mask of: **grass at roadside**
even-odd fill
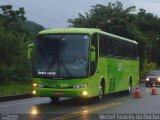
[[[31,93],[31,85],[28,81],[28,84],[27,82],[21,83],[23,82],[19,83],[21,82],[11,82],[9,83],[4,85],[0,85],[0,96],[4,96],[17,95],[29,93]]]

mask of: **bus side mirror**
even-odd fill
[[[96,47],[92,46],[91,45],[90,50],[91,62],[95,62],[96,60],[96,55],[95,48]]]
[[[33,50],[34,44],[32,43],[28,45],[27,50],[27,59],[30,60],[31,58],[32,48]]]

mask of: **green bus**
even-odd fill
[[[35,96],[47,97],[51,98],[52,102],[57,102],[60,97],[74,97],[87,98],[94,97],[98,100],[101,100],[105,94],[110,93],[122,91],[127,91],[125,92],[130,93],[132,88],[135,88],[138,83],[139,75],[139,69],[138,46],[137,42],[119,36],[104,32],[99,29],[85,28],[67,28],[63,29],[56,29],[44,30],[39,33],[36,40],[34,44],[31,44],[27,47],[29,48],[33,47],[33,56],[32,81],[33,91],[32,91]],[[28,49],[28,58],[30,58],[30,49]]]

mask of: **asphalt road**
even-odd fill
[[[24,120],[30,120],[28,119],[35,120],[83,120],[94,120],[108,119],[112,120],[117,119],[121,120],[136,119],[140,120],[145,119],[160,119],[160,87],[156,87],[157,93],[157,95],[151,95],[151,89],[153,88],[147,88],[143,85],[140,85],[140,90],[142,98],[138,98],[136,99],[133,97],[135,93],[135,89],[130,95],[120,94],[112,94],[105,96],[105,98],[99,103],[95,102],[97,101],[91,100],[86,102],[81,100],[70,98],[61,98],[59,103],[57,104],[52,104],[49,98],[43,98],[39,97],[24,99],[5,102],[0,102],[0,120],[7,120],[7,118],[13,119]]]

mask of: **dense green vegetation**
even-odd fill
[[[153,69],[160,65],[160,18],[157,16],[151,13],[147,13],[145,9],[139,9],[138,13],[137,11],[136,13],[136,8],[135,6],[131,6],[125,9],[124,9],[122,4],[118,1],[114,3],[108,3],[108,5],[102,5],[98,4],[94,6],[87,12],[84,15],[80,13],[78,14],[79,16],[78,18],[70,19],[67,21],[71,24],[70,27],[78,27],[99,28],[104,31],[118,35],[131,39],[136,40],[139,44],[140,67],[140,77],[143,79],[150,69]]]
[[[29,82],[19,82],[11,81],[6,84],[0,85],[0,89],[1,93],[0,91],[0,96],[7,96],[14,95],[27,94],[31,93],[32,90],[31,85]]]
[[[13,10],[11,5],[3,5],[5,6],[0,6],[0,72],[1,70],[0,77],[1,87],[2,89],[2,85],[6,85],[12,83],[12,81],[22,83],[26,81],[30,81],[31,75],[31,66],[30,62],[26,61],[26,52],[27,44],[31,43],[35,36],[37,32],[38,32],[43,29],[45,29],[42,26],[35,24],[32,22],[27,21],[25,16],[25,12],[23,8],[19,8],[18,10]],[[32,29],[31,27],[32,25]]]

